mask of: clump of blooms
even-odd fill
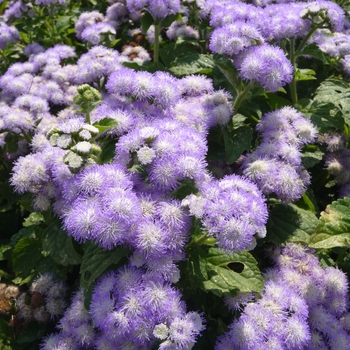
[[[245,307],[241,316],[230,325],[230,330],[219,338],[215,348],[217,350],[227,349],[250,350],[261,348],[286,350],[295,349],[305,349],[312,350],[329,348],[333,349],[346,350],[350,341],[350,335],[347,292],[348,294],[348,281],[346,276],[341,270],[332,267],[322,268],[318,260],[310,249],[297,244],[288,243],[285,247],[274,252],[275,267],[267,271],[265,278],[265,285],[262,298],[254,303],[248,299],[245,303]]]
[[[33,321],[44,323],[49,321],[51,319],[57,319],[65,310],[67,306],[65,298],[67,291],[67,287],[64,282],[54,279],[53,275],[45,273],[34,280],[27,294],[26,292],[20,294],[16,299],[16,306],[18,309],[17,317],[21,318],[27,323]]]
[[[145,273],[142,269],[127,265],[114,272],[105,274],[99,278],[94,289],[90,306],[90,314],[84,307],[84,290],[79,290],[73,298],[71,306],[67,309],[58,326],[60,333],[51,335],[42,342],[41,350],[52,349],[59,346],[93,347],[97,349],[114,348],[150,349],[154,344],[159,344],[159,349],[191,349],[195,343],[197,337],[205,328],[202,315],[196,312],[186,312],[185,304],[181,299],[181,293],[158,275]]]
[[[290,62],[287,58],[283,50],[276,46],[272,46],[268,44],[264,44],[256,46],[252,46],[238,54],[234,62],[234,64],[238,71],[240,77],[244,80],[251,82],[257,82],[267,90],[274,91],[278,90],[281,87],[292,81],[293,68]]]
[[[166,32],[167,37],[171,40],[174,40],[179,37],[187,37],[192,38],[199,39],[199,34],[198,30],[188,25],[187,24],[187,17],[183,17],[181,20],[175,21],[170,25]]]
[[[50,335],[43,339],[40,349],[44,350],[61,349],[69,349],[77,347],[82,348],[90,348],[94,343],[96,336],[94,328],[89,314],[84,305],[84,290],[80,289],[73,297],[70,306],[65,311],[57,326],[59,333]]]
[[[260,133],[262,137],[262,141],[255,151],[247,155],[243,165],[243,174],[256,183],[263,193],[267,195],[271,193],[275,193],[279,199],[287,203],[299,199],[309,183],[310,178],[308,173],[302,164],[301,159],[301,147],[314,141],[317,133],[315,128],[310,121],[306,119],[296,110],[290,107],[282,107],[284,108],[265,114],[256,128]]]
[[[14,26],[9,26],[4,23],[1,23],[0,26],[0,49],[3,50],[6,48],[7,43],[14,42],[18,41],[19,39],[20,34],[16,27]]]
[[[126,0],[126,5],[130,13],[138,12],[142,10],[146,10],[156,19],[163,19],[167,16],[171,14],[176,14],[180,9],[180,0]]]
[[[266,234],[265,226],[267,219],[267,208],[262,194],[256,186],[251,182],[241,177],[234,175],[229,175],[220,180],[213,180],[203,184],[200,190],[199,196],[191,195],[183,200],[183,205],[188,206],[191,214],[197,218],[201,219],[202,224],[204,229],[208,231],[208,234],[215,237],[219,246],[224,249],[230,251],[235,251],[249,248],[255,246],[255,240],[254,235],[263,238]]]

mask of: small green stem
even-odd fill
[[[154,63],[160,62],[159,61],[159,36],[161,27],[160,23],[158,23],[153,26],[155,26],[154,35]]]
[[[315,33],[316,30],[322,28],[324,24],[324,22],[323,22],[318,25],[313,27],[312,28],[310,31],[302,41],[297,49],[296,51],[295,49],[295,57],[297,57],[301,54],[307,43],[307,42],[311,36]],[[295,39],[290,39],[293,40]]]
[[[249,92],[254,85],[254,83],[250,82],[245,88],[245,89],[238,94],[233,106],[234,110],[234,114],[236,114],[240,106],[244,100],[247,96]]]
[[[3,58],[6,64],[10,63],[9,62],[3,51],[4,50],[0,50],[1,57]]]
[[[210,233],[206,232],[205,233],[196,239],[194,239],[187,245],[187,249],[188,248],[194,245],[200,245],[204,243],[205,243],[205,242],[208,237],[209,234]]]

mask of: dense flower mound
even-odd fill
[[[199,196],[191,195],[183,200],[183,205],[188,206],[191,214],[201,220],[204,228],[208,233],[216,238],[219,246],[225,250],[232,251],[240,250],[255,247],[255,241],[254,234],[261,238],[266,235],[265,225],[267,220],[267,208],[262,195],[258,188],[251,182],[241,177],[234,175],[229,175],[220,180],[212,180],[202,185]]]
[[[100,277],[94,289],[89,314],[84,307],[83,289],[76,293],[72,301],[71,305],[66,311],[58,326],[60,332],[45,339],[42,344],[41,349],[51,349],[61,346],[80,347],[100,349],[113,349],[117,348],[138,349],[149,349],[158,343],[160,349],[190,349],[194,344],[199,333],[205,329],[202,316],[196,312],[186,312],[185,304],[181,299],[181,293],[158,275],[145,273],[142,269],[127,265],[114,272],[110,272]]]
[[[299,199],[309,183],[310,178],[308,173],[302,164],[301,159],[301,147],[314,141],[317,133],[315,128],[310,121],[304,118],[301,113],[290,107],[284,107],[284,108],[270,112],[264,115],[256,127],[262,137],[262,141],[255,151],[247,155],[243,165],[244,173],[248,178],[257,183],[259,188],[266,194],[275,193],[279,199],[287,203]]]
[[[281,350],[302,349],[306,350],[329,349],[347,350],[350,343],[350,315],[348,311],[348,281],[346,276],[341,270],[332,267],[322,268],[318,260],[310,249],[297,244],[288,243],[285,247],[274,252],[275,267],[267,271],[265,275],[265,286],[261,299],[254,303],[247,303],[241,316],[230,325],[230,330],[219,338],[215,350],[230,349],[244,350],[257,349]]]
[[[17,315],[24,323],[28,323],[34,321],[41,323],[45,323],[52,319],[56,319],[64,313],[67,307],[67,304],[65,298],[68,290],[67,286],[63,281],[55,279],[53,275],[45,273],[34,280],[30,287],[29,292],[24,292],[19,295],[16,300],[16,306],[19,310]]]

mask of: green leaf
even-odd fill
[[[0,349],[5,348],[3,349],[7,349],[8,348],[4,346],[10,344],[11,337],[12,338],[13,329],[1,316],[0,321],[0,341],[1,339],[0,345]]]
[[[25,237],[20,239],[14,248],[12,255],[12,259],[13,267],[14,272],[22,277],[28,276],[35,267],[40,260],[43,259],[43,255],[41,253],[41,249],[42,245],[40,240],[35,238]]]
[[[17,343],[20,344],[30,343],[36,340],[38,340],[42,338],[46,331],[46,324],[42,324],[39,328],[36,323],[27,323],[24,328],[19,335],[16,340]]]
[[[299,81],[312,80],[316,80],[315,74],[316,74],[314,70],[308,69],[296,69],[295,74],[296,80]]]
[[[245,251],[233,254],[234,253],[228,253],[218,248],[212,247],[208,249],[205,260],[201,257],[202,270],[205,266],[207,278],[203,283],[203,288],[205,291],[209,291],[219,296],[225,295],[234,295],[239,292],[252,292],[250,291],[260,292],[263,286],[263,279],[255,259],[249,252]]]
[[[0,261],[6,260],[8,258],[6,252],[9,252],[10,251],[12,247],[8,245],[1,245],[0,248]]]
[[[160,47],[159,51],[159,55],[162,61],[165,65],[167,67],[171,67],[171,65],[174,65],[174,62],[182,57],[184,57],[190,54],[198,54],[197,50],[193,45],[189,45],[187,42],[183,42],[179,44],[171,42]]]
[[[302,162],[305,168],[307,169],[311,168],[322,161],[324,154],[324,152],[320,151],[317,147],[313,147],[313,149],[311,146],[307,148],[307,151],[304,151],[302,154]]]
[[[270,212],[267,227],[267,232],[266,241],[275,243],[276,244],[282,244],[288,242],[299,242],[308,243],[312,234],[313,234],[318,222],[317,217],[311,211],[300,208],[292,204],[288,205],[276,204]]]
[[[306,117],[311,120],[314,125],[317,126],[320,132],[334,131],[334,129],[343,130],[344,126],[344,119],[341,111],[334,103],[330,102],[314,101],[307,99],[299,100],[297,107],[304,115]]]
[[[173,64],[174,66],[168,69],[172,73],[179,76],[194,74],[199,73],[203,73],[202,70],[210,69],[214,68],[214,63],[211,55],[206,55],[197,53],[193,53],[186,56],[178,58]]]
[[[103,164],[110,163],[111,163],[114,158],[115,154],[115,147],[117,140],[109,137],[108,137],[104,139],[102,143],[102,151],[100,155],[101,160]]]
[[[80,269],[80,287],[83,287],[85,289],[86,297],[88,294],[91,298],[92,287],[93,288],[95,280],[104,273],[107,269],[113,265],[117,264],[120,260],[128,254],[128,250],[125,248],[120,246],[112,250],[108,251],[94,244],[90,243],[85,251]],[[88,309],[89,307],[89,301],[87,297],[86,299],[85,307]]]
[[[161,26],[164,27],[168,27],[175,21],[180,21],[182,18],[180,14],[171,14],[167,16],[161,21]]]
[[[38,225],[44,221],[44,218],[42,214],[41,213],[33,212],[32,212],[25,220],[23,224],[24,227],[30,227],[28,226]]]
[[[62,16],[58,18],[56,22],[55,27],[57,33],[64,32],[71,26],[72,17],[70,16]]]
[[[147,34],[146,33],[150,27],[152,25],[156,22],[155,21],[151,14],[149,12],[145,12],[142,17],[141,20],[141,25],[143,33]]]
[[[100,133],[104,132],[105,131],[114,127],[118,126],[118,122],[115,119],[111,118],[105,118],[93,124],[96,128],[98,128]]]
[[[311,44],[307,46],[306,46],[301,53],[302,55],[306,55],[314,57],[319,59],[323,61],[324,63],[325,59],[325,55],[324,54],[319,48],[316,44]]]
[[[82,260],[82,256],[75,251],[72,237],[68,236],[66,232],[62,229],[59,221],[57,221],[48,226],[45,230],[43,234],[43,253],[51,256],[56,263],[64,266],[80,264]]]
[[[314,100],[318,102],[325,103],[333,103],[338,109],[341,113],[341,115],[349,126],[350,124],[350,84],[344,80],[334,78],[330,78],[321,83],[321,84],[316,91],[315,94]],[[340,130],[343,131],[342,127]]]
[[[279,109],[285,106],[290,106],[291,104],[292,103],[288,100],[274,93],[268,92],[267,91],[264,95],[269,106],[273,109]]]
[[[233,130],[229,132],[227,129],[223,129],[223,133],[225,145],[225,149],[226,153],[225,159],[228,164],[232,164],[242,155],[243,151],[250,149],[253,132],[249,126],[244,125]]]
[[[325,211],[321,212],[321,216],[315,231],[310,240],[309,245],[314,248],[323,249],[327,249],[337,247],[350,247],[350,198],[344,198],[336,201],[326,207]]]

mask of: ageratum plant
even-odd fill
[[[0,2],[0,172],[1,176],[0,225],[0,331],[3,349],[171,349],[304,350],[317,349],[348,350],[350,342],[349,291],[348,287],[350,230],[349,167],[349,49],[348,40],[349,16],[346,4],[329,1],[293,2],[218,0],[174,1],[22,1]]]

